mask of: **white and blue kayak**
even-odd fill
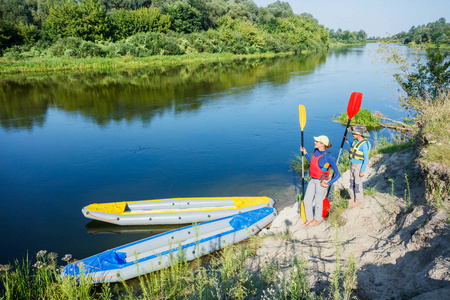
[[[82,209],[82,213],[86,218],[118,225],[155,225],[178,224],[189,224],[213,220],[264,207],[274,207],[274,200],[268,197],[226,197],[192,198],[175,198],[151,200],[133,201],[106,203],[96,203],[88,205]]]
[[[78,279],[82,276],[92,279],[92,283],[113,282],[119,282],[165,268],[183,259],[190,261],[223,248],[229,245],[240,242],[256,234],[271,223],[277,215],[276,209],[272,207],[266,207],[215,220],[184,227],[114,248],[68,265],[62,271],[62,277],[70,276]]]

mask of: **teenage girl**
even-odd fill
[[[327,189],[340,177],[340,173],[334,160],[330,153],[326,150],[332,146],[327,136],[323,135],[314,138],[315,142],[315,149],[312,157],[308,154],[305,148],[301,146],[301,152],[303,153],[310,163],[310,173],[311,179],[308,184],[304,197],[305,211],[307,222],[303,225],[308,226],[314,226],[320,223],[322,219],[323,201],[327,193]],[[334,170],[335,175],[330,181],[329,178],[330,168]],[[313,213],[313,201],[315,201],[315,210]]]

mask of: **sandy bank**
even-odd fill
[[[277,262],[283,272],[288,272],[293,255],[306,257],[308,261],[310,288],[318,295],[329,290],[331,276],[335,269],[336,249],[335,241],[338,241],[341,264],[345,266],[350,256],[354,255],[357,261],[357,280],[353,295],[360,299],[446,299],[450,293],[450,241],[448,217],[444,211],[436,211],[425,202],[423,179],[415,162],[416,153],[410,148],[394,154],[380,154],[372,158],[367,173],[365,188],[375,187],[378,192],[366,197],[366,202],[358,207],[348,209],[342,214],[346,224],[336,229],[327,219],[315,227],[304,227],[298,213],[298,208],[296,204],[283,209],[270,228],[263,231],[261,235],[267,236],[256,256],[248,262],[249,268],[256,272],[265,261]],[[341,178],[334,187],[341,190],[348,181],[349,174],[345,172]]]

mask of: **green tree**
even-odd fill
[[[0,20],[0,54],[5,49],[10,47],[14,45],[21,44],[22,42],[22,38],[19,33],[19,31],[16,26],[2,20]]]
[[[291,17],[283,19],[278,19],[279,26],[277,28],[279,33],[283,34],[285,40],[293,46],[293,51],[300,52],[303,50],[316,50],[327,47],[329,42],[329,32],[322,26],[318,26],[311,20],[305,19],[298,15],[295,15]]]
[[[365,31],[364,30],[360,30],[356,35],[356,40],[359,42],[364,42],[364,44],[367,40],[367,35]]]
[[[110,24],[109,19],[100,4],[94,0],[85,0],[82,2],[77,2],[74,0],[65,0],[61,5],[53,5],[50,9],[49,14],[44,25],[45,28],[48,33],[53,36],[60,36],[64,37],[69,36],[78,37],[89,41],[104,40],[109,36]]]
[[[114,12],[111,16],[111,21],[114,28],[114,37],[117,39],[122,39],[141,32],[167,32],[171,24],[169,15],[165,15],[161,13],[160,9],[151,7],[145,8],[146,7],[135,10],[130,10],[120,9]]]
[[[195,32],[201,30],[202,26],[202,17],[199,11],[193,7],[189,3],[183,2],[177,2],[173,4],[167,4],[162,7],[162,12],[170,16],[171,25],[170,29],[176,32],[190,33]]]
[[[224,0],[210,0],[206,2],[205,7],[207,17],[206,18],[207,28],[217,28],[218,24],[218,20],[225,15],[226,15],[228,9],[228,5],[226,1]],[[194,7],[198,9],[195,5]]]
[[[282,2],[278,0],[278,1],[268,5],[267,8],[270,14],[274,16],[276,18],[286,18],[294,16],[293,10],[288,2]]]
[[[407,94],[410,99],[432,99],[437,97],[439,92],[450,87],[450,50],[443,50],[439,48],[426,48],[427,63],[423,64],[419,60],[415,62],[414,66],[418,68],[416,72],[412,72],[406,75],[399,73],[393,75],[402,88]]]
[[[120,9],[135,10],[139,8],[150,7],[153,1],[149,0],[101,0],[100,3],[105,10],[106,12],[118,10]]]
[[[11,24],[31,24],[33,21],[32,13],[28,5],[25,0],[0,0],[0,19],[7,22]]]
[[[300,14],[301,17],[307,20],[313,21],[312,22],[316,25],[318,25],[318,20],[314,18],[312,14],[308,13],[304,13]]]
[[[434,44],[450,44],[450,24],[446,22],[446,18],[441,18],[434,22],[429,23],[426,25],[412,26],[408,32],[404,32],[398,33],[394,35],[389,38],[390,41],[398,41],[404,44],[414,43],[419,44],[428,43],[430,42]]]
[[[383,59],[389,63],[393,64],[398,68],[394,76],[405,94],[399,97],[402,106],[414,116],[419,115],[433,102],[439,97],[441,92],[447,91],[450,86],[450,51],[434,47],[435,48],[428,47],[425,51],[423,46],[411,46],[410,52],[413,59],[412,63],[403,55],[399,53],[399,48],[389,45],[386,43],[381,45],[377,52],[382,55]],[[422,57],[424,52],[426,53],[427,63],[422,63]]]

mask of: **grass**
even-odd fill
[[[375,135],[375,140],[374,142],[375,146],[371,148],[369,157],[377,154],[384,154],[395,153],[403,150],[409,148],[415,148],[416,144],[414,140],[410,137],[402,135],[395,135],[389,140],[381,134],[380,136]]]
[[[192,54],[168,56],[160,55],[139,58],[135,57],[99,58],[82,58],[78,59],[72,58],[53,57],[49,58],[32,58],[20,60],[14,60],[0,57],[0,74],[33,73],[43,73],[50,72],[71,71],[98,70],[127,69],[133,69],[147,67],[167,67],[185,64],[211,62],[216,61],[227,61],[251,58],[285,56],[291,53],[269,53],[246,55],[236,55],[229,53],[212,54],[204,53]]]
[[[422,135],[426,142],[427,143],[422,150],[421,156],[423,161],[428,162],[437,162],[450,168],[450,94],[450,90],[446,94],[442,94],[438,100],[428,105],[423,111],[420,121],[422,124]]]
[[[345,194],[346,194],[346,190],[334,190],[332,195],[333,201],[331,201],[330,205],[330,209],[328,217],[328,221],[335,226],[342,226],[345,224],[345,220],[342,216],[342,214],[348,207],[349,203],[347,198]]]
[[[261,263],[256,271],[247,267],[246,261],[255,255],[260,243],[263,238],[253,237],[247,241],[227,247],[222,250],[189,263],[182,259],[174,263],[171,267],[141,276],[134,280],[115,284],[108,283],[93,285],[88,278],[84,277],[77,281],[70,277],[61,278],[59,274],[62,267],[57,265],[57,254],[40,251],[33,260],[27,258],[21,262],[16,261],[14,266],[1,266],[0,273],[0,281],[3,287],[0,299],[157,299],[244,299],[252,297],[262,299],[327,299],[321,296],[316,298],[312,293],[308,284],[309,278],[308,260],[304,257],[293,255],[293,259],[288,264],[290,268],[283,268],[275,261],[271,260]],[[345,295],[350,295],[353,288],[352,283],[345,280],[334,284],[334,289]],[[345,271],[343,277],[347,277],[354,271]],[[349,266],[354,265],[353,261],[348,261]]]

